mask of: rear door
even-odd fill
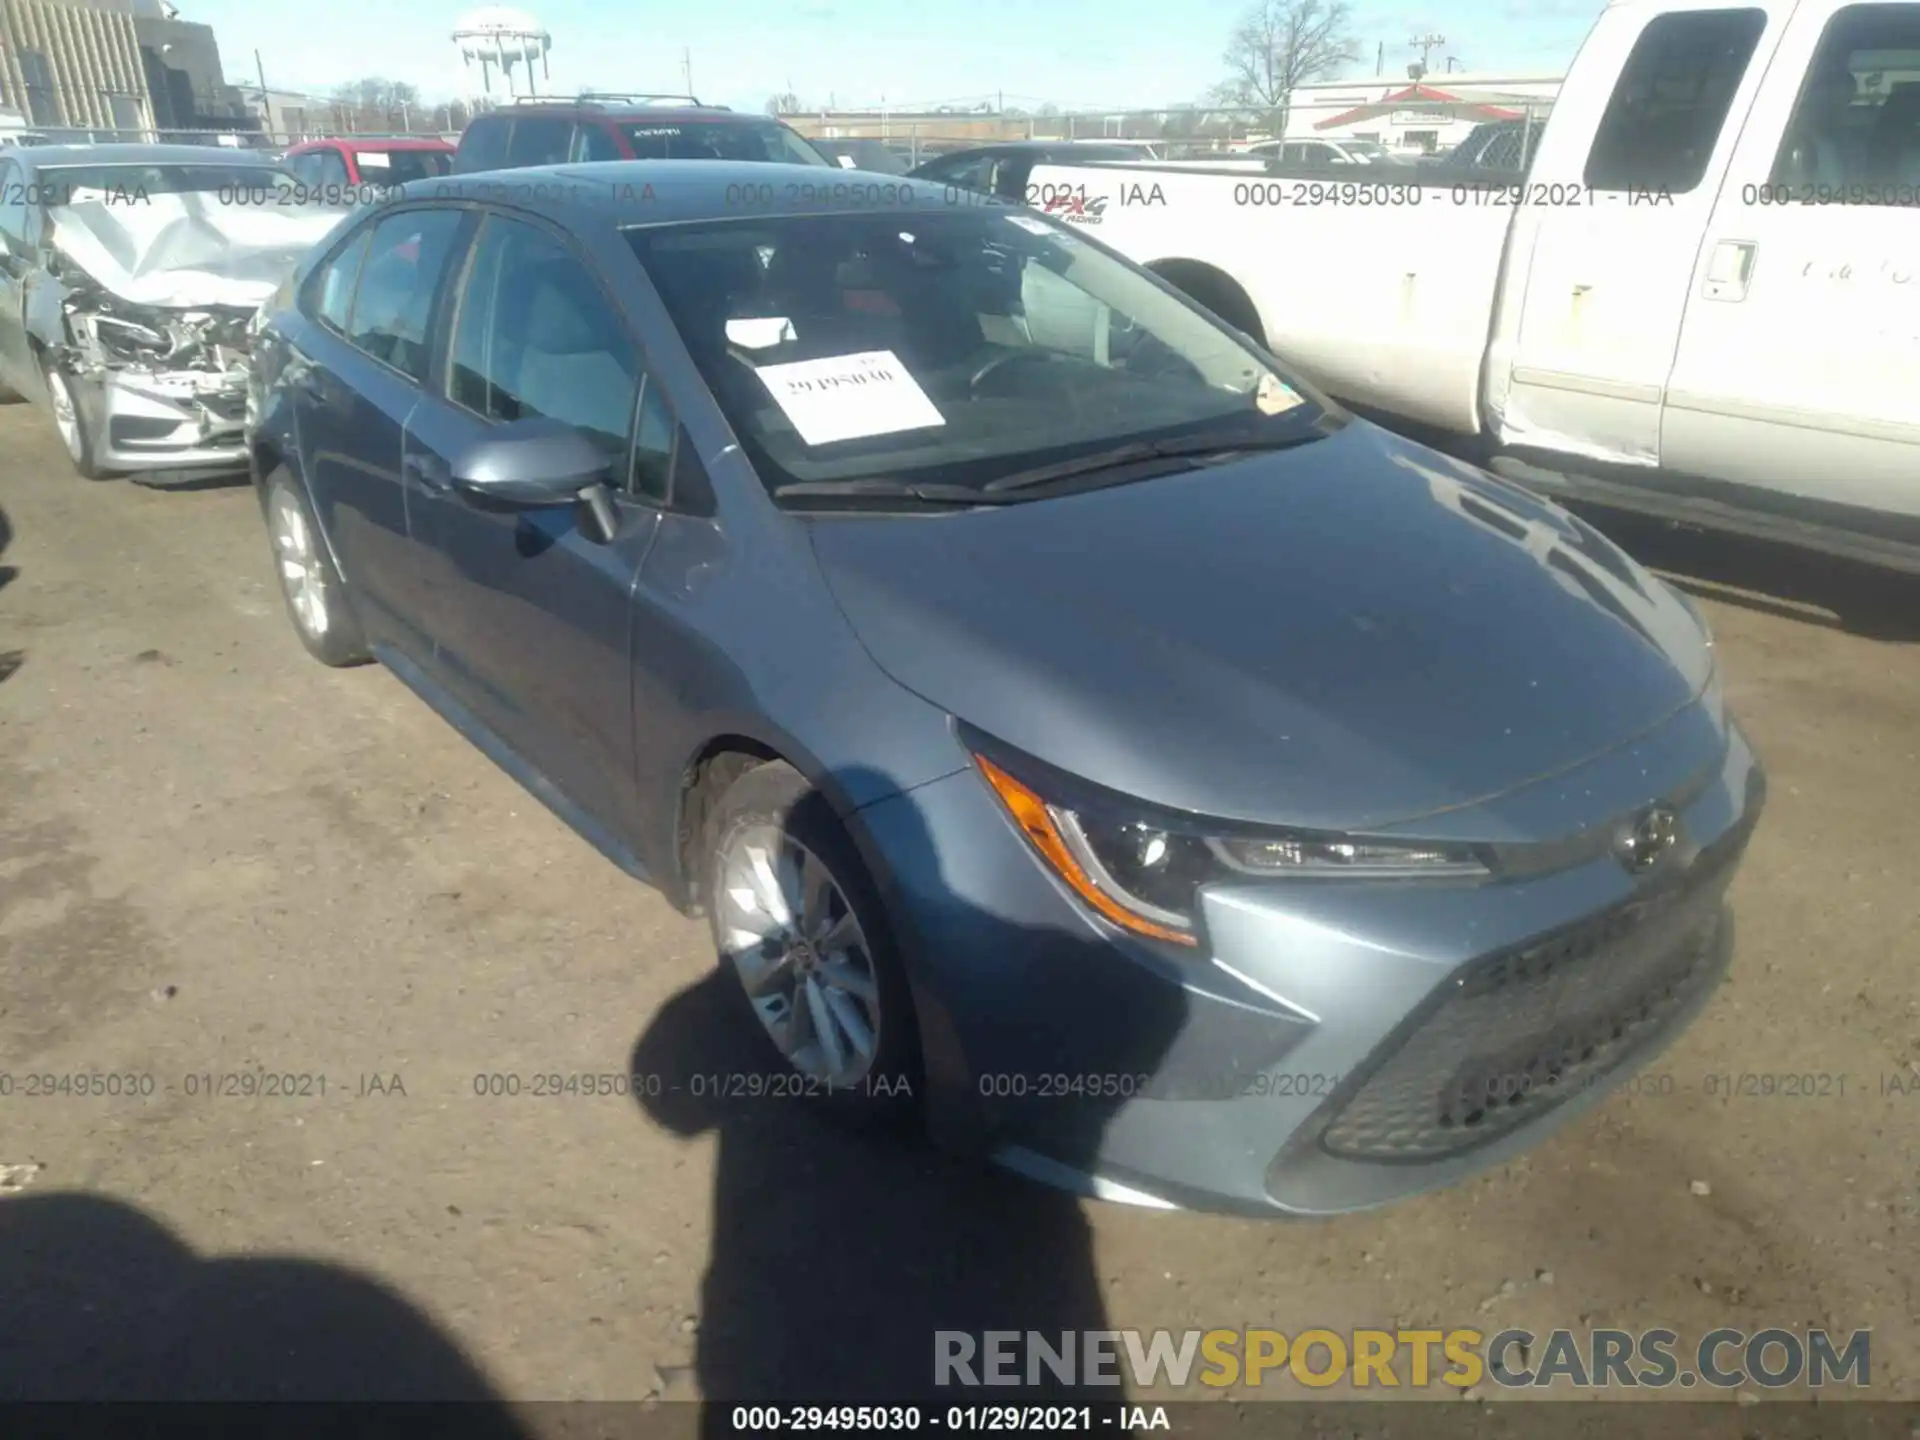
[[[1734,156],[1687,296],[1685,318],[1662,421],[1662,460],[1677,470],[1847,506],[1920,518],[1920,2],[1845,4],[1822,0],[1798,6]]]
[[[412,208],[369,222],[312,276],[303,299],[303,323],[284,382],[295,391],[295,417],[307,486],[361,616],[371,632],[419,657],[424,649],[417,621],[422,599],[418,563],[412,553],[401,483],[402,437],[426,374],[430,335],[448,260],[456,254],[469,213],[453,208]]]
[[[583,808],[617,824],[632,788],[633,738],[629,652],[633,588],[660,516],[630,477],[644,478],[671,459],[672,427],[640,404],[640,351],[611,292],[585,257],[559,233],[532,219],[493,213],[480,228],[452,312],[445,370],[408,425],[406,461],[409,512],[422,557],[436,672],[453,692],[527,762]],[[573,424],[604,447],[613,473],[619,526],[610,543],[583,529],[580,507],[488,508],[449,487],[449,467],[462,451],[500,424],[539,415]]]
[[[1545,135],[1510,236],[1503,306],[1517,309],[1517,333],[1494,347],[1490,376],[1505,443],[1567,450],[1623,464],[1651,467],[1660,462],[1660,414],[1694,265],[1729,157],[1778,39],[1787,9],[1731,4],[1662,12],[1653,6],[1614,6],[1605,12],[1578,56]]]

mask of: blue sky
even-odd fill
[[[610,0],[527,0],[523,5],[553,36],[550,83],[555,89],[680,90],[682,48],[691,50],[693,87],[703,100],[756,109],[789,85],[808,105],[909,105],[1006,95],[1008,102],[1090,109],[1189,102],[1222,76],[1220,56],[1244,0],[786,0],[719,0],[712,4],[641,5]],[[412,82],[431,100],[477,88],[477,74],[464,76],[450,34],[468,6],[382,0],[327,0],[321,10],[254,0],[178,0],[181,17],[213,25],[230,80],[252,82],[257,48],[270,86],[320,91],[369,73]],[[1401,75],[1416,56],[1404,43],[1414,33],[1441,32],[1451,41],[1431,62],[1437,72],[1450,52],[1469,70],[1559,71],[1600,9],[1599,0],[1356,0],[1354,30],[1367,55],[1354,74],[1372,75],[1376,42],[1386,42],[1387,73]]]

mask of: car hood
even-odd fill
[[[1472,803],[1569,768],[1650,729],[1697,698],[1713,672],[1709,639],[1690,609],[1586,525],[1473,468],[1356,421],[1324,440],[1175,475],[999,509],[930,516],[825,515],[809,521],[816,554],[845,615],[874,660],[898,682],[977,728],[1056,767],[1143,800],[1192,813],[1266,823],[1361,831]]]

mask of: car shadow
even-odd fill
[[[472,1363],[413,1304],[369,1277],[320,1261],[281,1256],[211,1257],[198,1255],[156,1218],[133,1206],[95,1193],[51,1193],[0,1198],[0,1307],[5,1337],[0,1346],[0,1401],[433,1401],[459,1404],[460,1432],[496,1440],[520,1440],[529,1433]]]
[[[130,473],[126,478],[132,483],[150,489],[184,493],[211,490],[221,490],[245,487],[252,483],[249,472],[228,467],[215,470],[159,470]]]
[[[1692,595],[1875,639],[1910,643],[1920,640],[1920,577],[1764,540],[1707,531],[1577,504],[1571,507],[1640,563],[1662,574]]]
[[[975,1389],[937,1379],[938,1332],[963,1332],[977,1343],[973,1367],[984,1379],[984,1331],[1038,1332],[1057,1348],[1062,1333],[1105,1330],[1105,1308],[1083,1201],[993,1168],[981,1158],[937,1150],[918,1134],[857,1129],[821,1113],[814,1098],[772,1098],[780,1080],[791,1073],[758,1024],[731,969],[724,964],[662,1006],[632,1053],[636,1098],[649,1117],[680,1136],[718,1136],[710,1248],[693,1361],[708,1434],[726,1433],[726,1406],[742,1403],[948,1403],[1022,1401],[1112,1407],[1125,1397],[1116,1381],[1061,1380],[1044,1367],[1014,1385]],[[1015,1061],[1039,1075],[1062,1068],[1047,1040],[1075,1015],[1058,976],[1091,959],[1105,975],[1131,963],[1085,932],[1045,931],[970,912],[966,955],[1021,956],[1024,947],[1046,946],[1047,974],[1022,981],[1009,1006],[1046,994],[1054,1011],[1032,1026],[1031,1052]],[[1038,1119],[1078,1138],[1051,1147],[1060,1161],[1084,1166],[1119,1101],[1058,1099],[1028,1103],[1081,1109]],[[911,793],[892,802],[908,820],[889,829],[888,858],[896,873],[943,877],[941,861]],[[1185,1020],[1184,991],[1162,984],[1166,1003],[1154,1015],[1132,1015],[1129,1071],[1151,1071]]]

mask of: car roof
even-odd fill
[[[866,183],[876,187],[870,213],[902,213],[952,210],[942,189],[927,185],[923,193],[900,192],[909,182],[902,176],[852,169],[753,161],[637,160],[505,169],[422,179],[404,184],[389,204],[438,198],[517,204],[565,223],[595,220],[619,227],[822,213],[820,189]],[[862,206],[833,205],[828,213],[860,213]],[[757,197],[749,207],[741,203],[742,186]]]
[[[274,165],[274,158],[249,149],[212,145],[174,144],[78,144],[70,145],[21,147],[17,153],[30,167],[43,168],[63,165],[204,164]]]
[[[667,124],[700,121],[749,125],[780,125],[775,117],[706,106],[668,106],[602,101],[557,101],[552,103],[520,103],[495,109],[475,118],[469,125],[483,121],[525,117],[540,118],[562,118],[579,121],[600,120],[625,123],[640,119]]]
[[[367,136],[343,136],[304,141],[288,148],[287,154],[301,153],[326,148],[340,148],[356,153],[366,151],[452,151],[455,147],[452,143],[438,137],[416,136],[371,137]]]

